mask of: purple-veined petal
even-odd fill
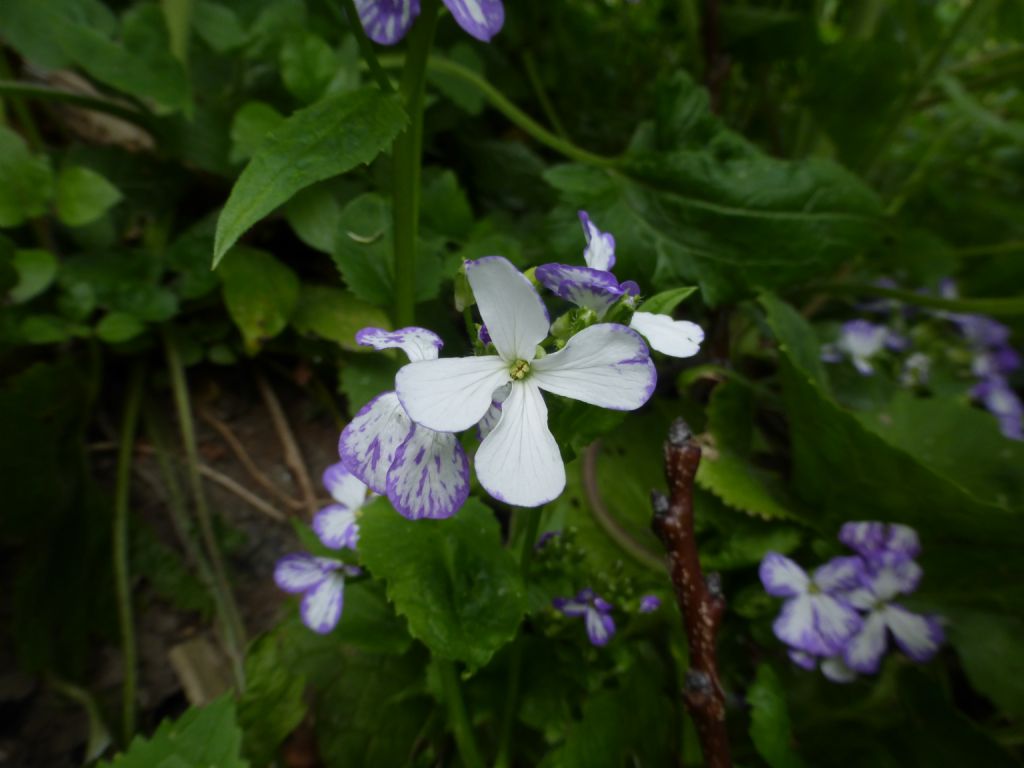
[[[616,261],[615,250],[616,244],[613,234],[602,232],[593,222],[586,211],[580,210],[578,214],[584,233],[587,245],[584,251],[584,257],[586,265],[595,270],[610,271],[614,266]]]
[[[883,547],[885,538],[885,523],[870,521],[846,522],[841,528],[838,537],[839,541],[865,557],[869,557]]]
[[[839,540],[868,560],[885,559],[909,559],[917,556],[920,552],[920,542],[916,531],[908,526],[894,523],[890,524],[871,521],[857,521],[844,524],[839,533]]]
[[[386,492],[387,474],[394,460],[395,452],[413,428],[413,424],[407,415],[395,392],[387,392],[370,401],[343,430],[339,443],[339,452],[342,460],[349,470],[374,491],[381,494]]]
[[[368,37],[375,42],[382,45],[394,45],[404,37],[413,22],[420,12],[420,0],[355,0],[357,12]]]
[[[759,568],[759,576],[765,589],[768,594],[779,597],[793,597],[807,592],[809,581],[807,574],[799,565],[789,558],[774,552],[769,552],[764,557]]]
[[[322,481],[324,486],[334,500],[339,504],[351,510],[356,510],[365,504],[368,489],[366,485],[347,468],[343,462],[339,462],[327,467],[322,476]]]
[[[501,30],[504,23],[504,9],[502,0],[442,0],[456,21],[467,33],[484,42],[488,42]]]
[[[284,556],[276,564],[274,574],[275,583],[283,590],[293,594],[307,591],[321,582],[331,574],[332,568],[327,567],[324,559],[303,553],[297,553]]]
[[[492,497],[510,504],[525,507],[535,507],[557,498],[564,488],[566,479],[564,465],[556,442],[547,425],[547,409],[540,391],[531,378],[513,383],[509,396],[503,404],[501,416],[496,427],[483,441],[476,454],[475,465],[480,484]]]
[[[326,634],[333,630],[340,619],[343,607],[344,585],[344,578],[341,574],[333,573],[322,581],[319,585],[304,596],[300,608],[300,614],[305,625],[318,634]]]
[[[640,333],[647,341],[651,348],[666,355],[681,358],[687,358],[697,354],[704,339],[704,331],[696,324],[688,321],[676,320],[667,315],[638,312],[634,312],[629,326]]]
[[[655,595],[651,594],[649,595],[645,595],[641,598],[638,610],[641,613],[651,613],[657,611],[661,605],[661,599]]]
[[[828,595],[822,594],[810,595],[814,614],[814,623],[821,641],[823,652],[819,655],[830,655],[840,652],[851,637],[860,630],[863,622],[859,613],[848,605]]]
[[[814,571],[812,581],[822,592],[829,593],[837,591],[853,589],[859,586],[864,573],[864,564],[860,557],[835,557]]]
[[[536,279],[555,295],[577,306],[589,309],[597,314],[600,320],[607,312],[625,293],[612,273],[586,267],[551,263],[539,266],[535,272]]]
[[[498,255],[465,262],[465,272],[476,300],[481,317],[500,356],[509,364],[518,360],[532,361],[536,353],[536,348],[547,336],[550,326],[550,320],[546,309],[533,284],[506,259]]]
[[[488,436],[497,424],[500,418],[502,409],[502,404],[509,395],[511,388],[511,381],[509,383],[501,387],[493,393],[491,405],[483,417],[478,424],[478,436],[481,441]]]
[[[480,421],[490,406],[495,390],[510,381],[509,365],[498,356],[481,356],[461,358],[446,358],[410,363],[399,370],[396,379],[397,394],[409,417],[416,423],[437,431],[456,432],[468,429]]]
[[[881,609],[884,620],[900,649],[913,660],[919,662],[926,662],[936,654],[944,639],[944,634],[940,620],[935,617],[915,614],[896,604],[891,604]]]
[[[886,622],[882,614],[877,611],[872,611],[864,621],[860,631],[849,640],[843,652],[843,660],[850,669],[863,674],[873,674],[877,672],[887,647],[887,637]]]
[[[822,644],[815,627],[813,606],[809,595],[803,594],[785,601],[779,616],[773,621],[773,631],[780,640],[792,647],[812,654],[819,655],[823,653]]]
[[[584,615],[590,608],[589,603],[572,598],[555,597],[552,602],[553,607],[568,617],[579,617]]]
[[[437,432],[418,425],[398,450],[388,476],[387,495],[395,509],[407,519],[438,519],[452,517],[465,502],[469,492],[469,465],[464,450],[454,434]]]
[[[911,560],[903,560],[881,565],[875,568],[864,577],[864,583],[875,596],[876,601],[887,602],[902,594],[909,594],[916,590],[923,575],[923,569],[915,562]]]
[[[599,611],[603,613],[610,613],[613,609],[612,605],[607,601],[599,596],[594,595],[591,600],[591,604]]]
[[[857,676],[856,672],[848,667],[840,656],[835,656],[825,659],[821,664],[821,672],[831,682],[843,684],[853,682]]]
[[[817,667],[817,657],[804,651],[790,648],[788,651],[788,655],[791,661],[798,666],[808,671],[814,671]]]
[[[368,327],[357,332],[355,338],[358,344],[380,350],[396,348],[402,350],[412,362],[423,360],[437,359],[439,350],[443,347],[443,342],[437,334],[427,329],[416,327],[408,327],[393,331],[372,327]]]
[[[644,340],[636,332],[617,324],[599,324],[588,327],[571,338],[563,349],[533,362],[532,381],[546,391],[613,410],[634,410],[646,403],[653,393],[657,382],[657,373]]]
[[[613,618],[609,615],[593,608],[586,610],[585,618],[586,630],[591,644],[600,647],[606,645],[615,632],[615,624]]]
[[[333,549],[339,549],[346,548],[355,549],[357,545],[359,532],[355,509],[349,508],[342,505],[331,505],[317,512],[312,521],[312,527],[325,547]]]

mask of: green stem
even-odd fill
[[[174,397],[180,433],[186,456],[189,478],[194,498],[200,533],[211,565],[212,575],[218,594],[223,602],[221,618],[227,652],[231,662],[239,691],[244,690],[245,680],[243,663],[245,636],[244,626],[232,594],[226,571],[217,542],[199,471],[199,459],[192,412],[185,372],[181,357],[171,331],[165,327],[162,331],[169,374]]]
[[[465,768],[484,768],[484,763],[475,740],[472,727],[468,715],[454,663],[446,660],[436,660],[440,672],[450,724],[453,729],[460,758]]]
[[[9,96],[11,106],[28,141],[29,146],[35,150],[41,149],[43,145],[42,139],[31,114],[24,102],[23,98],[11,93],[5,93],[2,89],[3,82],[13,81],[13,75],[2,49],[0,49],[0,96]]]
[[[527,76],[536,95],[543,111],[548,121],[552,126],[559,137],[568,141],[568,135],[549,96],[538,71],[534,57],[528,51],[523,54],[523,61]]]
[[[151,116],[138,110],[104,98],[46,86],[31,84],[0,78],[0,97],[23,98],[58,101],[67,104],[112,115],[152,131],[153,127],[153,120]]]
[[[411,33],[400,89],[410,121],[409,128],[395,140],[393,148],[393,205],[395,305],[395,322],[399,328],[415,323],[416,254],[420,201],[422,167],[423,111],[427,63],[437,24],[440,0],[424,0],[421,15]]]
[[[143,386],[143,367],[141,363],[136,363],[128,386],[121,426],[115,492],[113,535],[113,561],[122,653],[123,680],[122,685],[122,739],[124,744],[128,743],[135,731],[137,672],[137,655],[129,569],[128,534],[128,520],[130,497],[132,460]]]
[[[385,71],[379,62],[371,40],[367,36],[359,17],[353,0],[341,0],[344,7],[348,25],[356,39],[362,56],[379,87],[385,93],[392,93],[394,89]],[[328,0],[328,4],[332,11],[337,14],[337,10],[332,0]]]
[[[902,290],[885,288],[867,283],[832,282],[814,285],[813,290],[817,292],[876,296],[895,299],[910,304],[957,312],[975,313],[996,316],[1024,316],[1024,297],[1007,298],[949,299]]]
[[[971,257],[999,255],[1024,251],[1024,240],[1016,240],[986,245],[970,246],[957,249],[958,255],[962,257]]]

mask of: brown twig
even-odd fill
[[[318,512],[316,494],[303,458],[283,410],[277,397],[269,383],[263,375],[257,375],[256,381],[284,451],[284,462],[289,469],[299,489],[309,520]]]
[[[720,25],[719,0],[704,0],[701,21],[701,33],[705,62],[704,81],[709,93],[709,102],[712,113],[720,114],[722,102],[722,91],[729,74],[731,66],[731,59],[720,51],[721,36]]]
[[[667,549],[670,573],[683,620],[689,648],[690,667],[685,676],[684,702],[696,725],[706,766],[710,768],[730,768],[731,762],[726,723],[725,699],[717,669],[716,646],[717,636],[725,610],[719,575],[703,576],[694,533],[693,487],[701,456],[701,448],[685,423],[679,418],[671,426],[665,448],[665,464],[670,493],[668,497],[657,491],[652,494],[654,513],[652,527]]]

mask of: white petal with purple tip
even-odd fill
[[[900,649],[916,662],[928,661],[937,652],[943,641],[944,634],[938,618],[915,614],[898,605],[887,605],[881,611],[887,625]]]
[[[300,614],[305,625],[318,634],[325,634],[334,629],[340,619],[343,606],[344,584],[344,578],[341,574],[333,573],[305,595],[301,603]]]
[[[388,476],[387,489],[388,498],[397,511],[408,519],[440,519],[452,516],[461,508],[469,494],[469,465],[464,450],[454,434],[438,432],[417,426],[398,450]]]
[[[765,589],[768,594],[779,597],[791,597],[806,593],[809,583],[808,576],[800,566],[789,558],[777,553],[769,552],[763,559],[759,568],[759,576]]]
[[[546,391],[613,410],[634,410],[646,403],[653,393],[657,380],[657,373],[646,346],[638,334],[622,325],[612,324],[597,324],[589,327],[572,337],[562,350],[532,362],[533,374],[530,380]]]
[[[846,665],[853,670],[865,674],[872,674],[878,671],[883,656],[887,646],[887,639],[886,620],[880,612],[874,611],[869,614],[863,624],[861,629],[847,644],[843,652],[843,657]]]
[[[438,431],[458,432],[470,428],[481,419],[490,407],[495,390],[510,381],[509,365],[498,356],[481,356],[462,358],[446,358],[411,363],[400,369],[396,378],[397,395],[410,418],[417,423]]]
[[[275,582],[282,590],[292,593],[297,593],[306,591],[323,581],[333,571],[325,566],[321,559],[307,554],[302,553],[285,556],[279,560],[275,567],[274,576]]]
[[[839,652],[853,635],[861,629],[862,620],[858,612],[848,605],[830,596],[822,594],[817,594],[810,597],[813,606],[815,627],[822,641],[823,655],[831,655]]]
[[[402,350],[411,362],[422,360],[437,359],[439,350],[443,347],[443,342],[437,334],[424,328],[412,327],[403,328],[396,331],[389,331],[379,328],[369,327],[358,331],[355,338],[358,344],[380,350],[396,348]]]
[[[545,339],[549,331],[550,321],[545,307],[533,284],[506,259],[498,255],[465,262],[465,271],[483,321],[500,356],[509,363],[519,360],[531,361],[535,357],[537,345]]]
[[[319,511],[313,518],[312,526],[324,546],[333,549],[349,548],[354,549],[358,543],[358,527],[355,510],[341,505],[331,505]]]
[[[404,37],[413,22],[420,12],[420,0],[355,0],[357,12],[368,37],[375,42],[382,45],[394,45]]]
[[[339,504],[352,510],[358,509],[365,503],[367,494],[367,486],[347,468],[343,462],[339,462],[328,467],[323,473],[322,480],[324,486],[334,500]]]
[[[579,211],[578,215],[583,229],[587,245],[584,251],[584,259],[587,266],[596,270],[609,271],[614,267],[616,259],[615,254],[615,240],[612,234],[601,231],[593,222],[586,211]]]
[[[914,592],[917,588],[923,575],[923,570],[915,561],[907,560],[877,567],[873,573],[865,577],[865,582],[878,601],[889,601],[901,594],[908,594]]]
[[[535,274],[538,281],[553,293],[577,306],[589,309],[597,314],[599,320],[624,295],[624,291],[620,286],[616,278],[609,272],[578,266],[565,265],[552,263],[542,265],[536,269]]]
[[[849,668],[839,656],[835,656],[824,660],[821,664],[821,670],[823,675],[832,682],[841,684],[853,682],[857,678],[857,673],[853,670]]]
[[[467,33],[484,42],[489,42],[493,36],[500,32],[504,23],[504,8],[501,0],[443,0],[457,22]]]
[[[809,595],[800,595],[785,602],[779,615],[773,623],[773,630],[778,638],[788,645],[812,654],[820,654],[824,651],[814,625],[814,608]]]
[[[653,349],[666,355],[681,358],[687,358],[697,354],[704,339],[704,333],[700,326],[688,321],[676,320],[667,315],[638,312],[634,312],[629,326],[639,332],[647,341]]]
[[[859,584],[864,572],[864,565],[859,557],[836,557],[815,570],[813,576],[813,582],[824,592],[831,592],[839,590],[856,588]]]
[[[387,474],[394,460],[395,453],[412,429],[413,425],[395,392],[387,392],[375,398],[360,410],[356,416],[343,430],[339,443],[339,450],[342,460],[351,472],[377,493],[386,493]]]
[[[586,616],[585,620],[587,633],[591,643],[596,646],[604,646],[611,638],[614,634],[615,630],[615,625],[612,617],[593,608],[586,610]]]
[[[577,600],[565,598],[557,598],[552,602],[555,608],[568,617],[577,617],[585,615],[590,608],[587,603]]]
[[[806,652],[795,649],[789,649],[788,655],[792,662],[798,666],[808,671],[814,671],[817,667],[817,657]]]

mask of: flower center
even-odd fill
[[[519,359],[514,362],[509,369],[511,378],[514,381],[522,380],[530,373],[530,365],[526,360]]]

